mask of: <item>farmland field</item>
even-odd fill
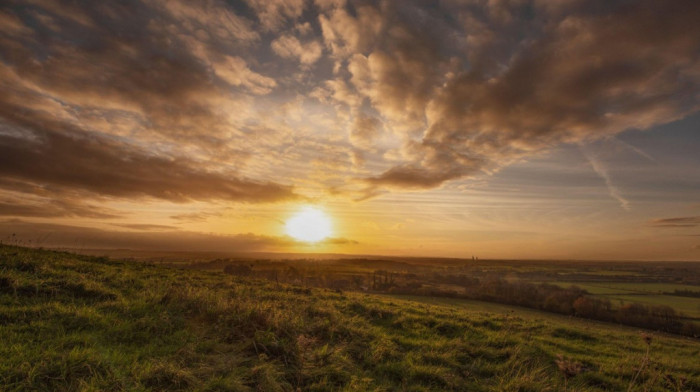
[[[567,282],[556,282],[556,284],[566,287],[576,285],[587,290],[592,294],[660,294],[672,292],[675,290],[688,290],[700,292],[700,286],[666,283],[637,283],[611,282],[582,283],[580,282]]]
[[[227,267],[245,266],[247,275],[291,283],[359,291],[413,294],[428,294],[432,296],[466,296],[465,291],[473,290],[476,283],[500,279],[515,285],[519,282],[552,285],[564,288],[575,286],[586,291],[592,298],[610,300],[613,307],[618,308],[627,304],[642,304],[648,306],[669,306],[685,319],[697,321],[700,317],[700,297],[672,295],[675,290],[700,293],[700,262],[651,262],[520,260],[488,260],[382,257],[365,258],[337,255],[319,255],[251,254],[244,257],[228,257],[224,254],[216,254],[165,252],[128,252],[123,250],[105,254],[137,260],[155,262],[181,268],[222,271]],[[90,254],[99,255],[106,251],[94,250]]]
[[[556,282],[557,285],[564,287],[577,286],[587,291],[594,296],[609,299],[614,305],[618,305],[622,303],[638,303],[648,305],[665,305],[673,308],[691,318],[700,319],[700,297],[686,297],[669,294],[676,290],[684,290],[700,292],[700,287],[696,286],[678,284],[658,283],[631,283],[609,282],[590,283],[570,282]]]
[[[610,295],[606,297],[613,301],[622,301],[626,303],[638,303],[650,305],[664,305],[669,306],[681,312],[690,317],[696,318],[700,318],[700,298],[692,298],[664,295]]]

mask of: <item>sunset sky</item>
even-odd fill
[[[46,246],[182,250],[304,252],[497,258],[700,260],[700,1],[522,0],[409,1],[275,0],[217,1],[156,0],[103,2],[99,1],[9,0],[0,4],[0,239]],[[303,209],[314,208],[329,217],[333,231],[327,239],[311,244],[287,236],[286,223]]]

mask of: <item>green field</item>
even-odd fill
[[[558,282],[554,283],[563,287],[567,287],[575,285],[587,290],[592,294],[629,294],[633,293],[642,294],[656,294],[669,293],[675,290],[687,290],[700,292],[700,286],[666,283],[635,283],[613,282]]]
[[[627,303],[639,303],[647,305],[667,305],[681,312],[689,317],[696,318],[700,318],[700,298],[681,297],[665,295],[609,295],[605,296],[612,301],[614,305],[620,301]]]
[[[647,347],[638,329],[542,313],[538,311],[474,301],[438,298],[373,295],[302,287],[197,270],[187,270],[62,253],[0,246],[0,382],[3,391],[390,391],[563,391],[564,379],[555,362],[558,354],[571,364],[581,364],[580,373],[567,380],[567,390],[588,391],[631,390],[637,391],[700,390],[700,341],[656,333]],[[648,347],[650,360],[643,360]]]
[[[587,291],[595,296],[609,299],[615,307],[624,303],[638,303],[646,305],[667,305],[682,313],[688,317],[700,319],[700,298],[692,297],[684,297],[666,294],[661,293],[670,293],[676,290],[681,290],[700,291],[700,287],[698,286],[664,283],[635,283],[613,282],[557,282],[553,284],[563,287],[577,286]]]

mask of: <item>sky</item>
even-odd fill
[[[88,1],[6,0],[0,6],[0,239],[5,243],[82,248],[291,252],[497,258],[700,260],[700,22],[700,1],[526,0],[403,1],[283,0],[203,1],[167,0]],[[284,225],[306,207],[323,211],[332,223],[332,234],[320,242],[308,243],[289,237]]]

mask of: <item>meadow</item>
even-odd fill
[[[133,252],[119,251],[120,256],[131,255],[133,260],[144,260],[180,268],[205,270],[312,287],[322,287],[363,292],[468,298],[528,307],[557,313],[584,317],[700,337],[700,262],[644,262],[610,261],[544,260],[494,260],[394,257],[362,257],[338,255],[251,254],[232,257],[222,254],[187,252]],[[575,304],[579,296],[591,300]]]
[[[206,269],[187,268],[1,245],[0,254],[0,383],[3,391],[447,391],[700,391],[700,340],[505,305],[463,299],[362,292],[316,287]]]

